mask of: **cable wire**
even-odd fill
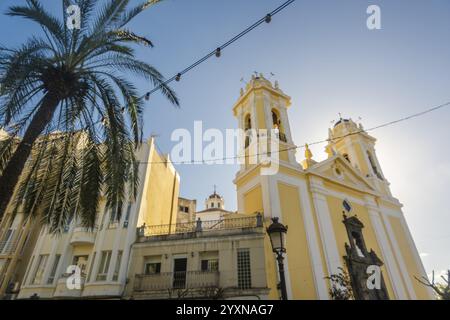
[[[269,152],[272,153],[280,153],[286,151],[304,148],[311,145],[315,145],[328,142],[331,142],[342,139],[346,137],[362,133],[365,133],[406,121],[414,118],[419,117],[446,107],[450,106],[450,101],[445,103],[438,105],[417,113],[413,114],[391,121],[366,129],[362,129],[339,136],[332,138],[325,139],[312,142],[301,145],[297,145]],[[250,156],[246,155],[238,155],[236,156],[219,158],[207,160],[192,160],[188,161],[170,162],[173,164],[205,164],[248,157]],[[167,163],[167,161],[156,161],[152,162],[138,162],[144,164],[160,164]],[[250,155],[251,157],[263,155],[267,155],[267,153],[258,153]]]

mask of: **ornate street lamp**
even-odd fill
[[[284,262],[283,264],[284,257],[283,255],[286,251],[286,239],[287,227],[282,224],[278,222],[278,217],[272,218],[272,223],[267,229],[267,233],[268,233],[273,251],[276,255],[280,277],[280,281],[281,295],[282,300],[287,300],[287,295],[285,279],[284,270]]]

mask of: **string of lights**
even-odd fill
[[[151,94],[159,90],[164,86],[174,81],[180,81],[182,76],[202,63],[209,59],[210,57],[215,56],[218,58],[221,56],[223,49],[224,49],[238,40],[260,25],[264,23],[271,23],[272,17],[287,7],[296,0],[288,0],[272,11],[254,23],[232,38],[198,60],[161,84],[148,92],[140,98],[144,97],[147,100],[149,100]]]
[[[402,122],[415,118],[419,117],[446,107],[450,106],[450,101],[445,103],[435,106],[420,112],[416,113],[391,121],[366,129],[361,129],[339,136],[332,138],[325,139],[312,142],[301,145],[297,145],[277,150],[271,151],[271,153],[279,153],[291,150],[299,149],[304,148],[307,146],[314,145],[336,141],[346,137],[362,133],[366,133],[372,131],[386,127]],[[175,165],[192,164],[212,164],[228,160],[233,160],[248,157],[248,155],[235,155],[237,156],[226,157],[204,160],[192,160],[188,161],[170,162]],[[139,164],[166,164],[168,161],[154,161],[146,162],[140,161]],[[252,157],[264,155],[267,155],[267,153],[256,153],[251,155]]]
[[[272,17],[287,7],[296,0],[288,0],[254,23],[226,42],[209,53],[185,68],[180,72],[165,81],[161,84],[145,94],[140,97],[140,99],[144,98],[148,101],[151,94],[159,90],[164,86],[174,81],[181,81],[181,76],[185,74],[210,58],[215,55],[218,59],[220,57],[223,50],[224,49],[238,40],[263,23],[271,23]],[[99,120],[76,131],[81,131],[86,130],[96,125],[104,122],[106,120],[103,118]],[[15,126],[14,124],[9,126],[9,128],[13,128]]]

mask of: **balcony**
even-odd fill
[[[18,243],[19,242],[18,239],[13,240],[15,241],[0,241],[0,255],[8,255],[14,253],[15,253]]]
[[[95,242],[95,228],[94,230],[83,227],[75,227],[70,242],[71,245],[90,244],[94,244]]]
[[[176,236],[186,238],[199,236],[214,232],[223,232],[227,231],[242,232],[258,229],[262,229],[263,225],[263,218],[261,214],[251,215],[246,217],[232,218],[227,218],[219,220],[201,221],[200,219],[194,222],[182,223],[167,225],[142,226],[137,228],[138,238],[138,242],[142,242],[154,240],[163,240],[164,237],[172,237]]]
[[[198,289],[219,288],[219,271],[189,271],[187,272],[176,272],[160,273],[148,275],[137,274],[135,277],[134,288],[134,292],[145,292],[178,289]]]
[[[65,273],[58,279],[56,288],[54,292],[54,297],[75,298],[80,297],[84,286],[85,280],[85,276],[83,273],[81,277],[79,285],[78,288],[73,281],[70,281],[69,277],[75,275]],[[70,283],[70,286],[68,285],[68,279]]]

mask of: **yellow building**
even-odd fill
[[[22,264],[18,282],[21,286],[18,298],[25,299],[34,295],[44,298],[213,298],[279,299],[279,272],[266,229],[274,216],[289,227],[286,244],[285,270],[288,299],[331,299],[330,290],[333,284],[328,278],[344,271],[350,275],[355,299],[433,299],[432,291],[415,280],[426,274],[406,222],[400,201],[393,197],[376,155],[375,140],[351,119],[340,119],[329,132],[329,142],[325,149],[328,159],[316,162],[307,145],[304,149],[305,159],[299,164],[296,159],[297,148],[292,139],[288,115],[290,97],[261,75],[253,77],[241,94],[233,109],[239,128],[250,134],[244,139],[245,155],[235,178],[238,208],[236,213],[224,211],[224,199],[215,192],[205,202],[206,210],[196,212],[196,201],[179,197],[179,176],[168,159],[157,152],[152,139],[142,147],[136,157],[146,164],[140,167],[140,188],[136,202],[130,203],[120,221],[105,211],[102,202],[96,230],[89,232],[73,221],[64,233],[57,237],[48,233],[46,228],[42,228],[39,235],[29,241],[30,261]],[[80,287],[73,288],[71,267],[76,265],[81,272]],[[12,226],[20,227],[24,222],[3,221],[0,227],[1,233]],[[271,157],[255,156],[254,151],[269,150]],[[275,129],[273,134],[265,135],[262,130]]]
[[[329,143],[326,148],[328,159],[317,163],[306,145],[305,158],[301,165],[296,161],[295,152],[296,148],[292,139],[287,110],[290,105],[290,98],[278,87],[260,75],[252,78],[234,106],[233,111],[241,129],[278,129],[279,150],[269,150],[273,153],[280,151],[278,159],[251,162],[248,156],[236,175],[235,182],[237,188],[238,212],[243,213],[263,212],[266,225],[271,217],[278,217],[282,223],[289,226],[287,237],[287,253],[285,263],[288,297],[292,299],[329,299],[330,281],[326,278],[345,269],[351,275],[353,290],[357,299],[432,299],[432,292],[415,279],[426,274],[406,222],[400,202],[391,195],[388,182],[383,174],[375,152],[375,139],[366,133],[350,119],[340,119],[329,132]],[[268,285],[271,289],[270,298],[278,299],[277,284],[278,271],[271,253],[270,241],[267,236],[265,242],[267,278]],[[381,285],[373,290],[367,288],[368,269],[370,265],[381,267]],[[266,168],[275,161],[277,170],[268,174]]]
[[[49,234],[47,226],[42,228],[38,237],[18,295],[19,299],[29,298],[35,296],[46,299],[59,298],[115,298],[122,297],[127,281],[131,245],[136,241],[136,231],[138,226],[166,225],[176,224],[179,183],[179,177],[168,157],[157,153],[153,138],[143,144],[137,152],[136,158],[142,163],[139,169],[140,181],[138,196],[135,202],[131,202],[127,204],[126,210],[119,220],[110,210],[105,211],[105,200],[101,203],[96,225],[93,231],[85,229],[76,221],[72,221],[63,233],[58,235]],[[73,274],[74,270],[72,266],[77,266],[80,271],[80,281],[77,287]]]
[[[36,221],[29,216],[25,215],[22,210],[13,210],[14,205],[10,204],[7,208],[6,213],[0,221],[0,299],[11,299],[18,291],[23,278],[41,227]],[[9,135],[4,130],[0,129],[0,141],[8,139]]]

